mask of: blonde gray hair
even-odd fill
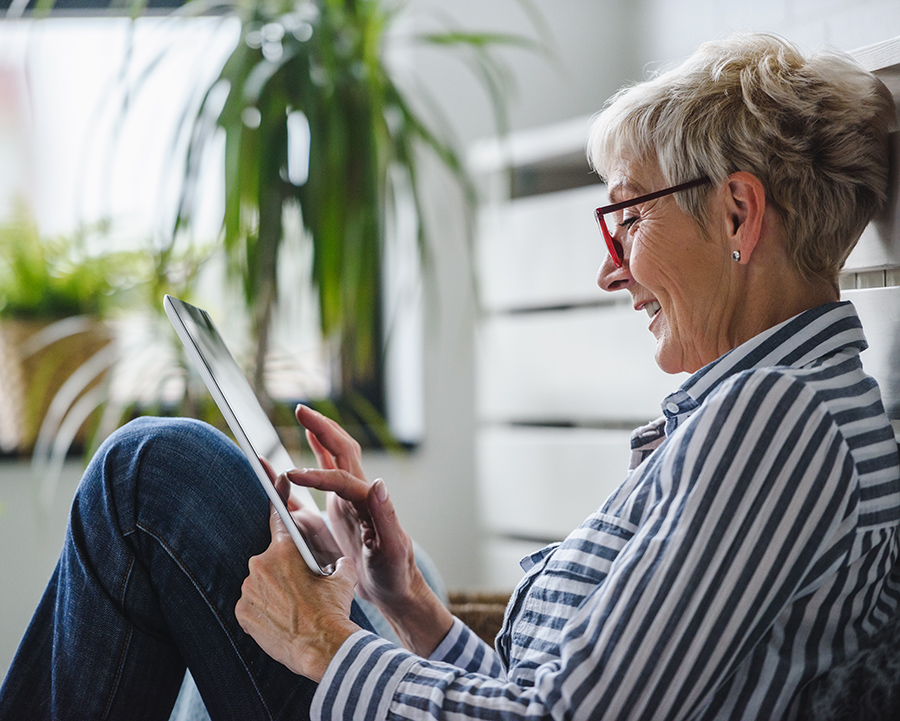
[[[789,42],[769,34],[743,34],[703,45],[682,65],[616,93],[594,120],[588,142],[588,158],[600,176],[605,178],[610,164],[618,158],[657,163],[669,186],[707,176],[714,184],[675,195],[677,203],[703,227],[707,225],[706,204],[710,189],[736,171],[747,171],[758,177],[765,188],[767,201],[779,211],[791,263],[804,277],[821,277],[835,283],[839,271],[865,227],[886,201],[889,169],[888,135],[895,122],[895,108],[889,92],[877,78],[843,54],[823,51],[806,57]]]

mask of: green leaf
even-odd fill
[[[417,217],[417,241],[424,268],[429,268],[429,236],[421,218],[418,161],[423,150],[437,157],[459,184],[472,211],[476,189],[460,157],[448,123],[427,95],[415,102],[396,85],[384,57],[386,39],[401,11],[402,3],[383,0],[235,0],[223,3],[194,0],[185,12],[224,6],[243,23],[241,37],[211,88],[205,89],[196,115],[184,114],[191,133],[174,233],[189,230],[193,220],[192,200],[202,158],[217,131],[225,133],[225,204],[221,241],[230,274],[239,279],[260,341],[259,359],[264,357],[272,308],[277,296],[276,273],[283,238],[282,213],[287,204],[298,203],[312,249],[312,281],[317,289],[322,334],[343,344],[343,389],[349,394],[357,383],[369,388],[383,352],[380,322],[381,264],[385,242],[385,218],[402,193],[409,192]],[[511,49],[540,54],[546,49],[541,39],[501,32],[476,32],[446,25],[446,30],[399,39],[447,50],[460,58],[483,86],[500,133],[508,128],[507,106],[512,76],[495,51]],[[305,114],[311,135],[308,181],[300,188],[287,183],[287,116],[295,110]],[[531,0],[519,0],[540,36],[540,16]],[[313,33],[291,34],[300,16]],[[408,180],[409,189],[395,188],[393,178],[398,173]],[[429,120],[415,109],[425,103]]]

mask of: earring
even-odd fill
[[[741,254],[739,250],[734,250],[732,254],[732,257],[733,261],[738,262],[741,260]]]

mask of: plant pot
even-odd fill
[[[0,452],[27,454],[33,450],[42,424],[52,412],[53,432],[57,431],[63,420],[86,393],[94,389],[107,378],[108,364],[98,356],[112,342],[112,335],[106,324],[95,318],[81,316],[55,321],[41,321],[10,319],[0,320]],[[84,445],[89,433],[91,413],[74,434],[74,445]]]

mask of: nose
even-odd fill
[[[635,281],[631,275],[627,257],[623,259],[623,263],[622,267],[616,267],[608,252],[606,253],[598,271],[597,278],[597,283],[600,288],[608,292],[613,292],[619,290],[626,290],[634,285]]]

